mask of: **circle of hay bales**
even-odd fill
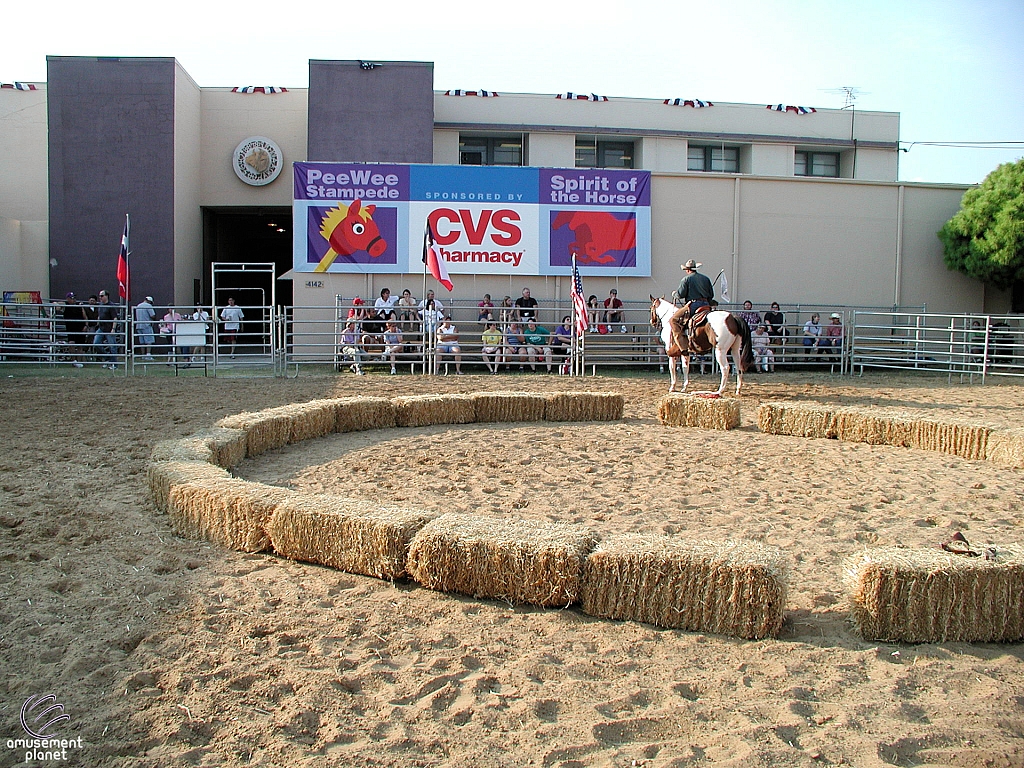
[[[429,588],[518,603],[563,607],[575,604],[596,616],[645,621],[669,627],[755,638],[778,635],[783,622],[788,570],[780,550],[754,542],[703,542],[700,547],[680,546],[667,536],[635,535],[601,538],[582,526],[431,513],[268,486],[234,478],[227,470],[246,457],[332,433],[407,426],[508,421],[605,421],[622,419],[623,397],[616,394],[575,392],[548,394],[490,392],[464,395],[381,398],[361,397],[320,400],[227,417],[210,431],[155,446],[149,469],[149,484],[156,506],[168,514],[175,530],[183,536],[207,539],[239,551],[257,551],[271,547],[284,556],[390,580],[407,576]]]

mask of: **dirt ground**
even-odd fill
[[[727,433],[662,427],[655,415],[668,378],[454,377],[303,375],[295,379],[124,378],[89,370],[42,376],[3,370],[0,467],[0,766],[25,765],[19,714],[27,698],[52,692],[71,720],[57,727],[62,738],[79,739],[63,764],[91,766],[819,766],[1024,766],[1024,644],[883,644],[858,638],[844,604],[842,561],[867,545],[936,545],[958,529],[973,542],[1007,543],[1024,541],[1024,472],[914,450],[761,435],[753,424],[759,401],[785,399],[918,409],[925,415],[1024,427],[1024,385],[953,385],[935,377],[784,374],[748,377],[741,428]],[[609,424],[466,425],[339,435],[289,447],[242,464],[236,474],[263,482],[437,510],[576,521],[602,532],[632,530],[701,538],[750,538],[783,548],[790,562],[789,604],[781,637],[757,642],[594,619],[573,610],[550,611],[468,599],[280,559],[271,553],[244,554],[177,537],[146,495],[145,470],[153,443],[193,433],[229,414],[334,395],[469,392],[489,389],[617,391],[627,396],[625,420]]]

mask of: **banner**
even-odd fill
[[[298,162],[294,163],[293,264],[295,272],[418,273],[422,271],[422,237],[429,217],[438,251],[450,274],[511,275],[569,275],[574,254],[582,274],[616,276],[651,276],[650,172],[618,169],[558,169],[493,166],[450,166]]]

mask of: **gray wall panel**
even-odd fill
[[[308,143],[307,158],[313,161],[431,163],[433,159],[433,64],[416,62],[383,62],[369,70],[361,69],[359,61],[325,61],[311,60],[307,133]]]
[[[150,293],[161,303],[173,299],[174,233],[174,100],[175,67],[173,59],[100,59],[89,57],[48,57],[49,234],[51,259],[58,261],[51,269],[51,294],[62,297],[69,289],[85,296],[104,288],[116,295],[116,262],[125,213],[131,214],[132,294],[133,303]]]

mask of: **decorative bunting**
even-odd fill
[[[0,88],[7,89],[13,89],[23,91],[33,91],[38,89],[35,84],[16,81],[12,83],[0,83]]]
[[[605,102],[609,101],[608,97],[595,94],[582,94],[570,92],[556,94],[556,99],[577,100],[600,102]]]
[[[289,90],[283,87],[261,86],[232,87],[232,93],[243,93],[247,94],[256,93],[271,94],[287,92]]]
[[[800,115],[813,113],[817,112],[815,108],[800,106],[777,104],[769,104],[766,108],[773,111],[784,112],[792,112]]]
[[[676,106],[687,106],[695,108],[701,108],[714,106],[712,102],[695,99],[683,99],[678,98],[674,99],[665,99],[663,103],[667,105]]]
[[[449,96],[468,96],[491,97],[497,97],[501,94],[493,91],[479,90],[466,90],[456,89],[454,90],[447,90],[444,95]]]

